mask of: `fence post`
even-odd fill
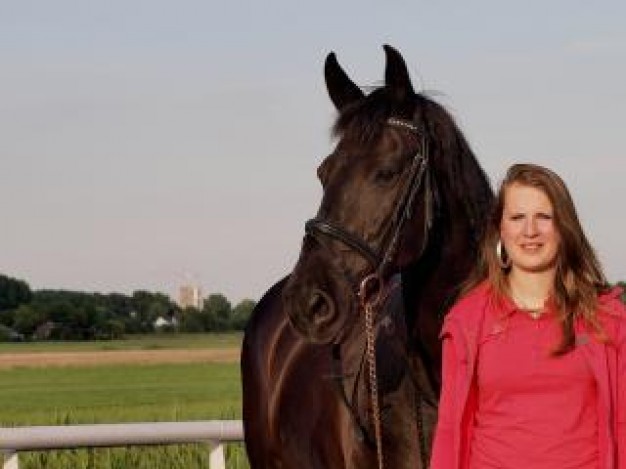
[[[3,469],[19,469],[18,452],[9,450],[2,451],[3,455]]]
[[[224,446],[221,441],[212,440],[208,442],[210,454],[209,455],[209,469],[225,469],[226,467],[225,463]]]

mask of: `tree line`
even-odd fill
[[[219,332],[243,330],[256,304],[252,299],[244,299],[233,307],[223,294],[215,293],[208,296],[200,309],[191,307],[182,309],[165,294],[138,290],[129,295],[117,293],[104,294],[62,290],[32,290],[25,281],[0,274],[0,340],[83,340],[120,338],[128,334],[160,332]],[[616,283],[623,288],[622,299],[626,304],[626,281]]]
[[[233,306],[223,294],[215,293],[208,296],[200,309],[191,307],[182,309],[165,294],[139,290],[127,295],[116,293],[103,294],[63,290],[32,290],[26,281],[0,274],[0,340],[83,340],[120,338],[127,334],[161,332],[219,332],[243,330],[256,303],[250,299],[246,299]]]

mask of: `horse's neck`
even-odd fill
[[[475,261],[476,245],[476,234],[471,222],[466,218],[449,216],[439,222],[428,246],[422,257],[415,263],[404,269],[402,273],[403,290],[409,341],[432,372],[431,380],[436,387],[440,378],[438,372],[441,362],[441,349],[439,339],[439,333],[444,315],[454,302]]]
[[[449,294],[454,294],[458,287],[467,277],[476,260],[477,234],[469,220],[459,217],[454,218],[450,216],[442,220],[433,227],[433,231],[430,236],[430,241],[422,256],[414,263],[402,270],[402,282],[404,286],[407,313],[420,312],[414,308],[424,304],[441,303]]]

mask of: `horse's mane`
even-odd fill
[[[385,123],[391,116],[415,122],[427,131],[431,144],[436,143],[439,147],[436,153],[452,155],[433,164],[441,169],[439,176],[449,192],[455,194],[457,199],[461,201],[474,233],[479,236],[483,229],[489,213],[493,196],[488,178],[478,162],[467,141],[452,117],[440,104],[424,93],[415,94],[412,98],[399,101],[393,96],[388,88],[382,87],[376,89],[363,98],[343,108],[333,127],[333,136],[346,138],[366,144],[377,139],[384,128]]]
[[[448,192],[455,193],[458,199],[462,201],[473,232],[477,238],[483,231],[492,206],[493,194],[489,179],[477,160],[468,142],[450,114],[436,101],[422,95],[417,95],[423,100],[424,116],[431,140],[441,145],[439,154],[451,155],[436,163],[443,168],[442,172],[450,187]]]

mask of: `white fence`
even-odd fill
[[[100,447],[111,447],[135,445],[161,445],[191,443],[206,443],[210,452],[209,469],[225,469],[223,443],[230,442],[243,441],[243,421],[229,420],[215,420],[213,421],[161,422],[80,425],[16,427],[12,428],[0,428],[0,450],[3,454],[3,469],[19,469],[19,451],[49,450],[73,448]]]

